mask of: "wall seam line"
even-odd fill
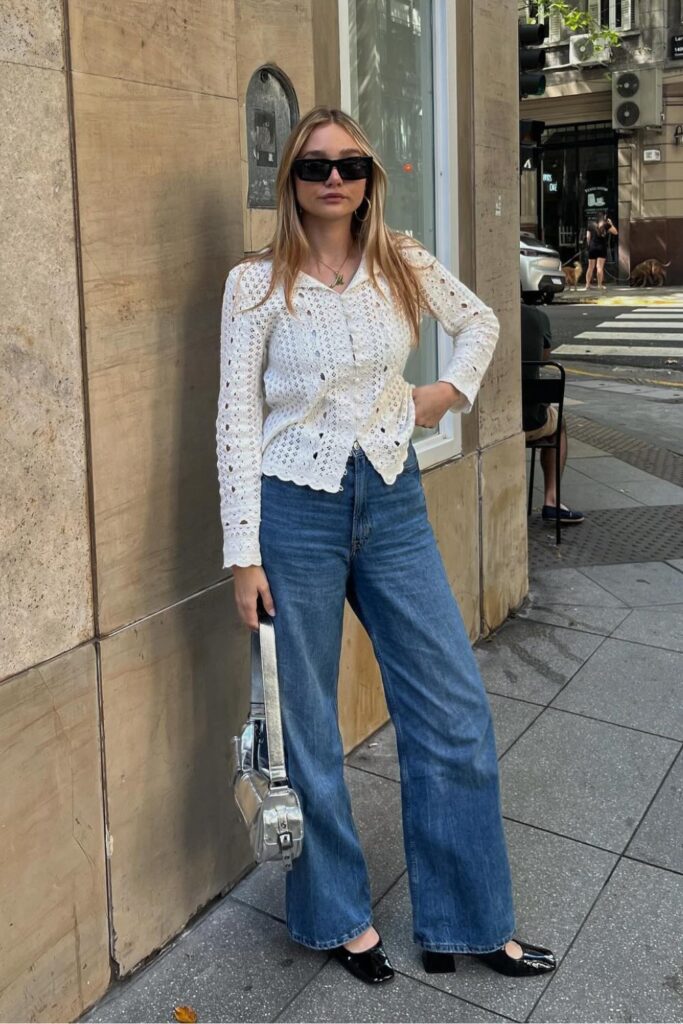
[[[88,517],[90,544],[91,590],[94,636],[93,640],[96,659],[96,689],[97,693],[101,791],[107,913],[108,949],[111,977],[116,978],[119,972],[114,953],[113,909],[107,776],[101,655],[101,645],[98,638],[99,626],[98,588],[92,445],[92,430],[89,389],[81,229],[77,165],[75,110],[69,12],[69,0],[62,0],[63,50],[72,183],[74,237],[79,313],[79,327],[83,389],[84,433]]]

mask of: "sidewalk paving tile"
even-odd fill
[[[649,809],[643,821],[627,849],[627,855],[643,861],[679,872],[683,875],[683,754],[680,754]]]
[[[530,596],[534,601],[541,600],[547,605],[559,605],[582,606],[593,608],[626,608],[622,601],[590,579],[582,571],[572,568],[560,568],[549,573],[543,573],[533,576],[530,582]]]
[[[683,903],[683,877],[651,866],[622,859],[569,953],[546,990],[530,1019],[535,1022],[596,1022],[653,1021],[683,1022],[683,978],[681,968],[681,907]]]
[[[197,1012],[199,1021],[261,1022],[271,1020],[319,971],[324,962],[323,954],[304,948],[290,940],[283,925],[252,909],[225,898],[160,957],[128,982],[114,988],[101,1004],[81,1019],[94,1022],[164,1022],[173,1020],[174,1006],[189,1005]]]
[[[569,451],[570,457],[578,459],[599,457],[607,455],[605,451],[571,436],[570,432],[569,439]]]
[[[561,494],[562,502],[570,506],[575,505],[584,511],[593,510],[636,507],[641,503],[625,494],[621,489],[622,485],[609,485],[592,479],[568,465],[562,475]],[[542,496],[542,473],[537,464],[537,473],[535,473],[534,492],[535,497]]]
[[[647,506],[683,504],[683,488],[653,477],[650,481],[628,481],[619,485],[620,490],[625,494]]]
[[[663,562],[640,562],[587,567],[582,570],[587,576],[612,593],[632,608],[662,604],[675,604],[683,601],[683,579],[677,569]]]
[[[683,654],[621,640],[607,639],[585,664],[553,702],[552,707],[604,720],[615,724],[643,730],[683,741]]]
[[[615,509],[625,509],[639,507],[642,503],[627,495],[621,488],[597,483],[577,474],[573,479],[567,481],[565,486],[564,477],[561,492],[561,501],[569,507],[578,509],[585,513],[602,510]],[[581,529],[577,524],[576,529]]]
[[[558,957],[564,955],[598,895],[617,859],[615,855],[514,822],[505,822],[513,881],[517,924],[515,935],[551,947]],[[456,957],[456,974],[426,975],[422,967],[419,950],[412,938],[412,915],[407,879],[403,878],[377,906],[375,921],[395,968],[478,1005],[516,1020],[524,1020],[549,981],[549,976],[520,980],[498,975],[472,957],[463,955]]]
[[[615,457],[609,455],[599,458],[595,458],[575,468],[584,475],[600,483],[618,487],[627,482],[631,481],[648,483],[659,481],[656,477]],[[573,458],[569,458],[568,465],[572,462]]]
[[[302,1023],[306,1022],[344,1024],[356,1024],[360,1022],[405,1022],[409,1024],[418,1021],[427,1024],[434,1022],[473,1022],[497,1022],[503,1019],[494,1014],[471,1005],[453,996],[399,974],[390,982],[375,986],[368,985],[350,976],[340,964],[330,962],[313,982],[277,1017],[277,1021]]]
[[[672,559],[674,560],[669,560],[668,564],[676,569],[681,572],[683,572],[683,559]]]
[[[636,642],[675,651],[683,652],[683,602],[679,605],[655,606],[633,610],[612,633],[613,638],[630,640]]]
[[[401,822],[401,806],[400,787],[395,782],[352,768],[346,768],[345,776],[351,797],[353,813],[368,864],[373,902],[379,899],[404,871],[405,867]],[[232,897],[275,916],[285,921],[285,873],[277,862],[259,866],[230,893]]]
[[[350,766],[400,782],[400,774],[394,725],[390,721],[354,751],[348,758],[347,762]],[[539,705],[490,694],[488,696],[493,716],[498,754],[499,758],[542,710]]]
[[[559,626],[604,636],[610,635],[629,613],[627,608],[611,609],[584,606],[560,605],[548,606],[533,599],[515,614],[517,618]]]
[[[361,769],[395,781],[400,781],[400,774],[395,731],[393,723],[389,722],[360,745],[347,759],[347,763],[353,767]]]
[[[535,574],[530,581],[530,589],[525,604],[516,614],[516,618],[527,619],[604,635],[608,635],[630,614],[630,610],[617,598],[577,570],[568,568]]]
[[[515,619],[505,624],[492,638],[477,645],[475,651],[486,687],[489,692],[542,704],[548,704],[558,692],[603,641],[601,636],[519,619]]]
[[[542,711],[542,707],[536,704],[489,693],[488,697],[493,717],[497,752],[499,759],[503,755],[532,722]]]
[[[622,853],[681,746],[674,741],[548,708],[501,760],[501,787],[504,814],[508,817],[610,850]]]

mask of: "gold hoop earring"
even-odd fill
[[[364,223],[368,218],[370,214],[372,205],[371,201],[367,195],[363,198],[367,205],[366,213],[364,217],[359,217],[358,210],[360,207],[355,210],[354,213],[359,222]]]

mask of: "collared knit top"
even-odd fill
[[[262,564],[259,542],[261,473],[333,493],[340,489],[346,463],[356,440],[386,484],[392,484],[401,472],[415,425],[412,385],[402,376],[412,346],[409,322],[391,295],[385,277],[377,273],[378,288],[372,284],[364,255],[354,277],[341,294],[302,271],[293,294],[294,316],[286,307],[283,286],[278,286],[265,303],[250,310],[268,291],[272,262],[263,259],[237,265],[227,277],[222,311],[220,388],[217,422],[217,451],[224,544],[224,567]],[[461,394],[451,408],[456,411],[469,412],[498,339],[498,322],[493,312],[418,243],[402,246],[403,257],[417,268],[421,291],[444,329],[454,340],[454,351],[440,380],[451,382]]]

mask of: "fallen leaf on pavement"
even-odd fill
[[[174,1008],[174,1014],[176,1021],[180,1022],[180,1024],[195,1024],[197,1021],[197,1013],[189,1006],[178,1006]]]

